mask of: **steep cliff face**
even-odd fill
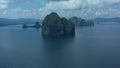
[[[45,36],[59,36],[70,35],[74,35],[75,31],[74,33],[75,30],[75,27],[73,23],[68,20],[64,18],[60,18],[58,14],[54,12],[50,13],[52,14],[47,15],[43,21],[42,30],[42,35]]]

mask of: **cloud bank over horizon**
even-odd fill
[[[85,18],[89,19],[99,17],[120,17],[120,0],[0,0],[0,18],[35,18],[42,19],[48,14],[52,12],[56,12],[61,15],[60,16],[69,18],[73,16],[82,17],[80,18]]]

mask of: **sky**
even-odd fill
[[[114,17],[120,17],[120,0],[0,0],[0,18],[8,18],[12,19],[17,18],[29,18],[44,19],[44,17],[48,14],[52,12],[56,12],[62,17],[70,18],[71,17],[76,16],[82,18],[91,19],[99,17],[109,18]]]

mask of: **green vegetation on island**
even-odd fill
[[[59,36],[74,36],[75,32],[75,25],[70,21],[65,18],[60,18],[58,14],[54,12],[50,13],[52,14],[47,15],[43,21],[42,28],[42,35],[45,36],[52,36],[50,37]]]

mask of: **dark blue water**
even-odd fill
[[[42,37],[41,34],[41,29],[38,30],[34,29],[27,29],[25,30],[20,27],[22,26],[13,26],[1,27],[0,30],[0,68],[120,68],[120,24],[118,23],[104,23],[102,24],[96,25],[93,27],[77,27],[76,30],[76,36],[73,38],[56,38],[47,40]]]

